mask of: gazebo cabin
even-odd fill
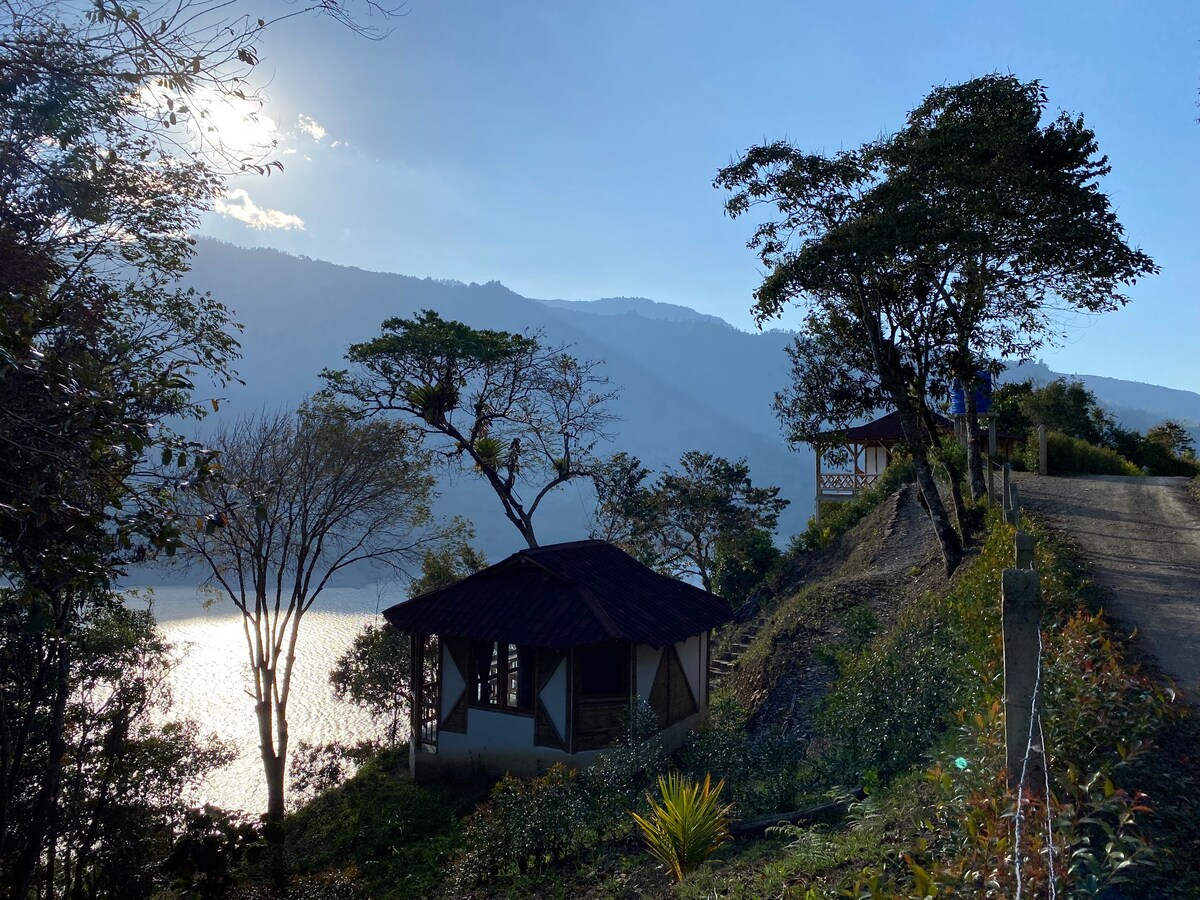
[[[891,461],[896,447],[905,442],[898,412],[894,411],[867,423],[821,434],[816,449],[816,511],[819,519],[821,503],[847,501],[873,486]],[[1024,435],[1001,432],[995,435],[997,453],[1010,459],[1019,444],[1025,443]],[[849,469],[823,470],[822,457],[833,449],[845,449],[849,462]],[[956,421],[934,412],[933,417],[939,432],[945,435],[955,434],[957,430]]]
[[[666,747],[678,746],[707,710],[710,631],[731,619],[728,602],[699,588],[656,573],[613,545],[600,541],[580,541],[524,550],[455,584],[393,606],[383,613],[391,624],[412,637],[412,730],[409,759],[415,778],[466,769],[534,774],[556,763],[582,767],[623,734],[631,710],[639,697],[649,702]]]

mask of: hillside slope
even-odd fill
[[[929,592],[946,588],[936,538],[911,484],[888,497],[828,550],[801,555],[773,591],[778,598],[768,609],[766,622],[730,679],[731,688],[740,701],[754,711],[757,724],[790,724],[805,741],[811,738],[812,718],[835,675],[827,654],[836,647],[861,644],[872,634],[891,626],[905,606]]]

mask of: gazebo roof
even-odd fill
[[[869,422],[848,428],[821,433],[819,437],[823,442],[866,443],[877,443],[887,445],[903,442],[904,437],[898,412],[894,411]],[[932,416],[938,429],[944,432],[952,432],[954,428],[954,421],[938,412],[933,412]],[[1006,431],[997,433],[998,439],[1024,443],[1027,435]]]
[[[383,615],[401,631],[555,648],[563,648],[614,640],[664,647],[721,625],[732,618],[727,601],[699,588],[654,572],[615,546],[602,541],[591,540],[551,545],[519,551],[501,562],[456,583],[390,607]]]
[[[899,413],[894,411],[868,422],[857,426],[825,432],[820,435],[822,439],[843,441],[851,443],[866,443],[870,442],[887,443],[896,443],[904,440]],[[944,431],[953,431],[953,421],[934,411],[933,418],[938,428]]]

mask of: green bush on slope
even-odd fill
[[[1103,475],[1142,475],[1142,470],[1112,449],[1096,446],[1080,439],[1052,431],[1047,433],[1047,462],[1050,475],[1090,474]],[[1039,448],[1036,432],[1026,443],[1022,459],[1027,470],[1037,472]]]

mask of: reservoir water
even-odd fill
[[[197,720],[202,735],[214,734],[233,745],[238,755],[232,763],[211,773],[197,795],[189,800],[257,814],[265,810],[266,799],[251,690],[247,651],[240,612],[226,599],[204,607],[204,596],[196,587],[174,585],[154,587],[152,607],[164,636],[173,646],[177,664],[170,677],[174,703],[170,717]],[[294,750],[302,740],[314,744],[336,741],[350,742],[381,734],[368,715],[353,705],[336,700],[328,681],[329,671],[363,625],[384,621],[378,611],[402,599],[398,593],[371,585],[363,588],[326,588],[304,618],[301,627],[288,712],[290,743]],[[144,602],[131,597],[130,606],[144,607]]]

